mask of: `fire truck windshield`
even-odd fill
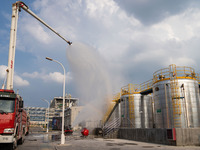
[[[14,99],[0,99],[0,114],[9,113],[13,113],[13,111],[14,113],[15,103]]]

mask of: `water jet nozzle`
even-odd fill
[[[69,41],[67,43],[70,45],[73,43]]]

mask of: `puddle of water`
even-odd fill
[[[51,141],[59,141],[61,139],[61,135],[51,135]]]
[[[33,135],[33,137],[38,138],[43,138],[44,135]]]
[[[114,146],[116,144],[114,143],[106,143],[106,146]]]
[[[153,148],[155,146],[141,146],[144,148]]]
[[[44,143],[48,143],[49,141],[49,135],[47,134],[46,133],[43,137],[43,141]]]
[[[106,146],[113,146],[117,145],[118,146],[131,145],[139,145],[135,143],[106,143]]]
[[[103,140],[106,141],[113,141],[115,140],[105,139]]]
[[[47,143],[55,141],[60,141],[61,138],[59,137],[62,135],[58,135],[56,134],[52,135],[50,134],[51,135],[47,134],[39,134],[37,135],[32,135],[32,138],[29,139],[29,141],[34,141],[41,140],[44,142],[42,143]]]
[[[30,139],[27,141],[37,141],[37,139]]]
[[[33,139],[36,140],[43,140],[44,136],[44,135],[39,134],[37,135],[32,135]]]
[[[109,150],[120,150],[120,148],[112,148]]]
[[[126,144],[124,143],[119,143],[116,145],[120,146],[124,146]]]
[[[133,143],[125,143],[125,145],[137,145],[139,144]]]
[[[43,142],[46,143],[56,141],[60,141],[61,137],[61,135],[56,135],[58,134],[53,135],[49,135],[47,134],[43,136]]]

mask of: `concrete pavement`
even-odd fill
[[[66,135],[66,140],[64,145],[60,145],[60,132],[51,132],[47,134],[43,132],[38,132],[40,133],[32,133],[26,137],[26,138],[25,142],[17,147],[17,150],[159,150],[157,149],[164,150],[189,150],[187,149],[194,150],[199,150],[200,148],[200,147],[196,146],[184,146],[186,147],[170,146],[166,145],[149,143],[133,141],[129,140],[119,139],[111,139],[95,138],[92,136],[90,136],[86,138],[81,137],[79,133],[74,133],[73,135],[67,136]]]
[[[156,150],[154,149],[163,150],[199,150],[200,148],[200,147],[182,147],[172,146],[157,144],[140,142],[127,140],[119,139],[107,139],[99,138],[89,139],[85,138],[87,139],[80,139],[66,140],[66,144],[64,145],[56,145],[56,142],[55,145],[56,150]]]

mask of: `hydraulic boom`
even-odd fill
[[[21,8],[31,15],[32,16],[39,21],[48,28],[56,34],[66,42],[70,45],[73,43],[67,40],[57,32],[51,27],[47,24],[35,14],[30,10],[26,4],[21,1],[18,1],[12,5],[12,14],[11,27],[10,36],[9,53],[8,63],[7,76],[7,84],[6,86],[8,90],[12,90],[13,89],[13,85],[14,69],[15,50],[16,44],[17,25],[18,19],[18,13],[20,12]]]

